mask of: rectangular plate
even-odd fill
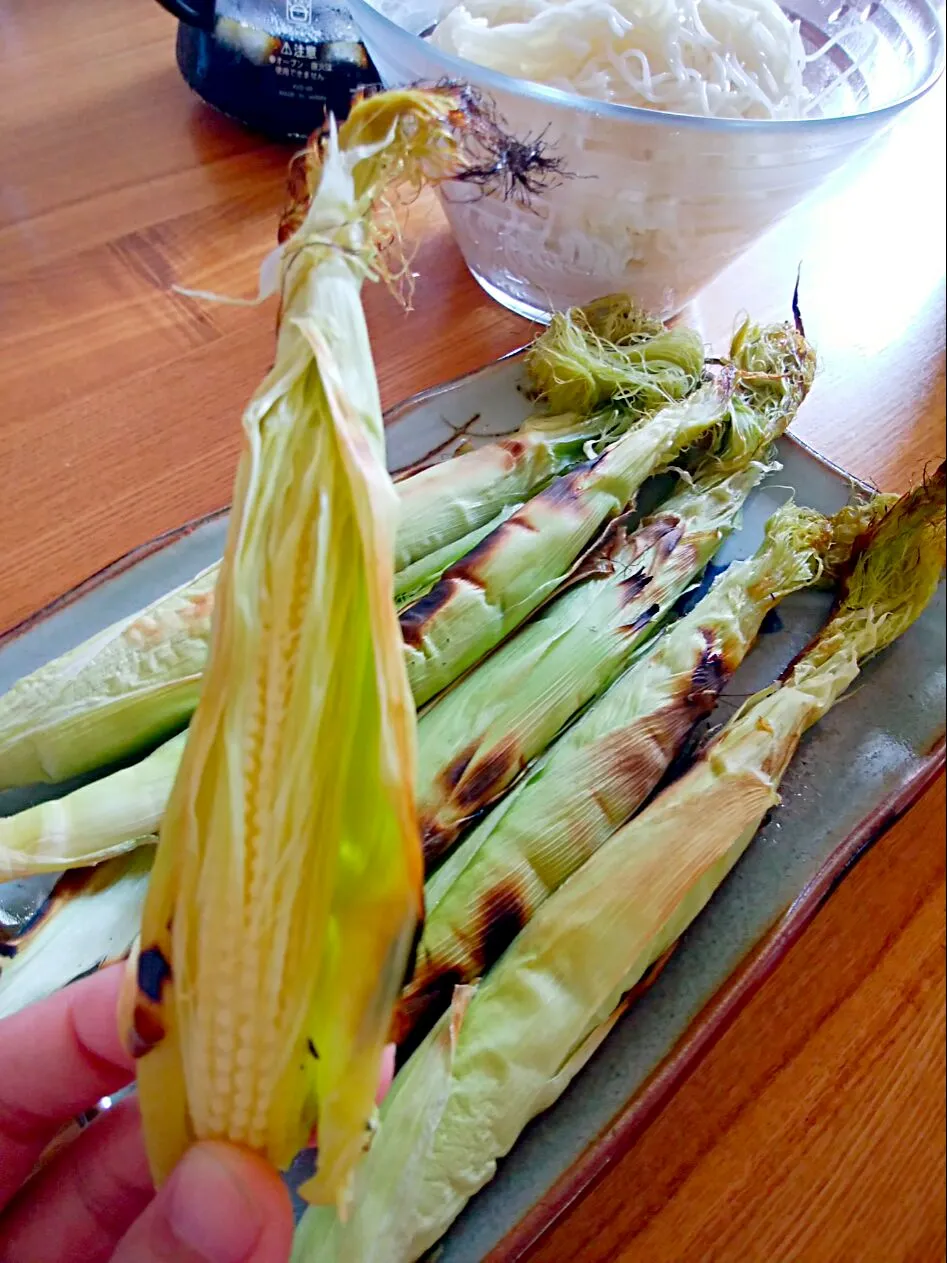
[[[554,1108],[531,1125],[495,1178],[461,1216],[438,1250],[438,1263],[475,1263],[517,1259],[594,1178],[624,1151],[779,960],[857,855],[915,800],[944,765],[945,654],[944,586],[913,629],[869,666],[852,692],[806,738],[783,784],[783,801],[661,973]],[[220,557],[227,517],[221,512],[177,530],[135,551],[0,638],[0,689],[118,619],[129,615]],[[458,442],[510,431],[527,415],[528,405],[519,389],[520,361],[516,353],[475,373],[407,401],[387,414],[389,461],[394,471],[451,454]],[[836,511],[848,498],[851,480],[800,444],[787,438],[780,443],[781,472],[766,479],[747,504],[742,528],[725,544],[717,560],[723,566],[756,550],[765,520],[788,495],[825,513]],[[772,681],[824,620],[831,600],[827,594],[810,592],[790,598],[723,695],[711,721],[723,722],[746,695]],[[24,882],[0,888],[0,910],[31,906]],[[39,796],[33,790],[0,793],[0,814],[7,814]]]

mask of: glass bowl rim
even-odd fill
[[[444,76],[453,82],[470,83],[477,88],[486,87],[557,107],[625,122],[708,131],[759,132],[772,129],[816,132],[863,122],[881,123],[891,118],[925,95],[939,80],[944,70],[944,25],[939,11],[927,0],[911,0],[912,5],[928,20],[932,32],[927,41],[934,44],[932,67],[927,76],[907,94],[876,108],[856,113],[799,119],[736,119],[690,115],[595,100],[529,80],[516,78],[445,52],[414,34],[385,14],[370,0],[349,0],[350,9],[357,22],[360,13],[389,29],[393,40],[423,45],[429,56],[440,62],[449,73]]]

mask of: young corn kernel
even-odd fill
[[[130,1010],[130,1043],[138,1059],[138,1088],[149,1158],[159,1184],[194,1139],[221,1138],[246,1145],[285,1168],[319,1125],[319,1167],[302,1194],[344,1207],[351,1173],[363,1150],[387,1029],[421,911],[421,858],[413,806],[414,717],[392,596],[398,500],[385,466],[383,424],[360,295],[362,280],[384,267],[372,207],[390,183],[456,170],[462,112],[457,94],[406,90],[363,100],[323,144],[321,166],[307,164],[282,251],[281,314],[275,364],[247,409],[227,547],[219,578],[209,663],[162,827],[144,911]]]

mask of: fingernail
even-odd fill
[[[260,1239],[264,1227],[262,1213],[249,1181],[243,1178],[240,1153],[223,1145],[204,1143],[192,1147],[185,1155],[172,1175],[168,1213],[169,1228],[177,1241],[193,1255],[212,1263],[242,1263],[251,1256]]]

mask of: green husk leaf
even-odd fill
[[[0,700],[0,789],[44,781],[60,781],[139,753],[183,727],[194,711],[207,658],[211,614],[218,571],[216,564],[129,618],[116,623],[73,650],[18,681]]]
[[[388,1208],[403,1252],[386,1256],[386,1263],[411,1263],[435,1243],[469,1198],[493,1176],[498,1159],[510,1151],[527,1122],[550,1103],[552,1083],[561,1088],[563,1067],[648,969],[681,936],[754,837],[763,817],[778,801],[778,785],[804,731],[826,713],[857,675],[860,662],[893,641],[920,614],[940,579],[944,561],[944,478],[941,470],[936,478],[905,498],[884,517],[854,561],[834,615],[780,683],[749,700],[687,772],[609,839],[540,909],[477,989],[461,1026],[451,1070],[451,1090],[425,1161],[416,1167],[411,1199],[401,1188],[397,1207]],[[381,1191],[385,1172],[399,1169],[401,1137],[385,1123],[390,1112],[424,1112],[426,1086],[409,1075],[397,1079],[383,1107],[373,1154],[373,1173]],[[359,1189],[353,1214],[336,1250],[319,1256],[319,1263],[354,1259],[345,1246],[356,1235],[366,1194]],[[361,1263],[381,1257],[377,1239]],[[298,1253],[297,1263],[315,1256]]]
[[[606,521],[624,511],[647,476],[672,463],[684,450],[702,438],[724,443],[721,472],[732,462],[745,464],[758,447],[761,417],[774,439],[786,427],[810,387],[816,363],[812,349],[790,325],[746,329],[734,342],[734,359],[717,382],[704,386],[681,403],[669,404],[615,443],[602,456],[554,482],[484,539],[472,553],[450,568],[427,595],[400,615],[409,680],[417,705],[424,704],[495,647],[553,594]]]
[[[753,645],[764,616],[785,596],[817,580],[830,535],[828,522],[815,512],[788,503],[769,520],[762,545],[751,559],[731,565],[692,611],[666,631],[649,653],[623,674],[526,775],[504,802],[486,817],[426,884],[426,918],[413,979],[403,991],[396,1028],[398,1043],[413,1042],[442,1007],[454,982],[470,981],[489,970],[518,932],[548,897],[638,809],[658,783],[695,724],[711,710],[721,689]],[[694,488],[696,510],[707,492],[699,483]]]
[[[126,956],[139,930],[142,906],[154,854],[153,844],[142,846],[90,869],[77,871],[59,882],[36,920],[18,937],[4,941],[4,951],[0,955],[0,1019],[54,993],[78,977]],[[135,840],[154,843],[155,838]]]
[[[48,800],[8,817],[0,817],[0,882],[30,874],[56,872],[73,867],[99,863],[138,845],[140,839],[155,834],[161,823],[187,737],[183,732],[137,763],[84,786],[59,799]]]

